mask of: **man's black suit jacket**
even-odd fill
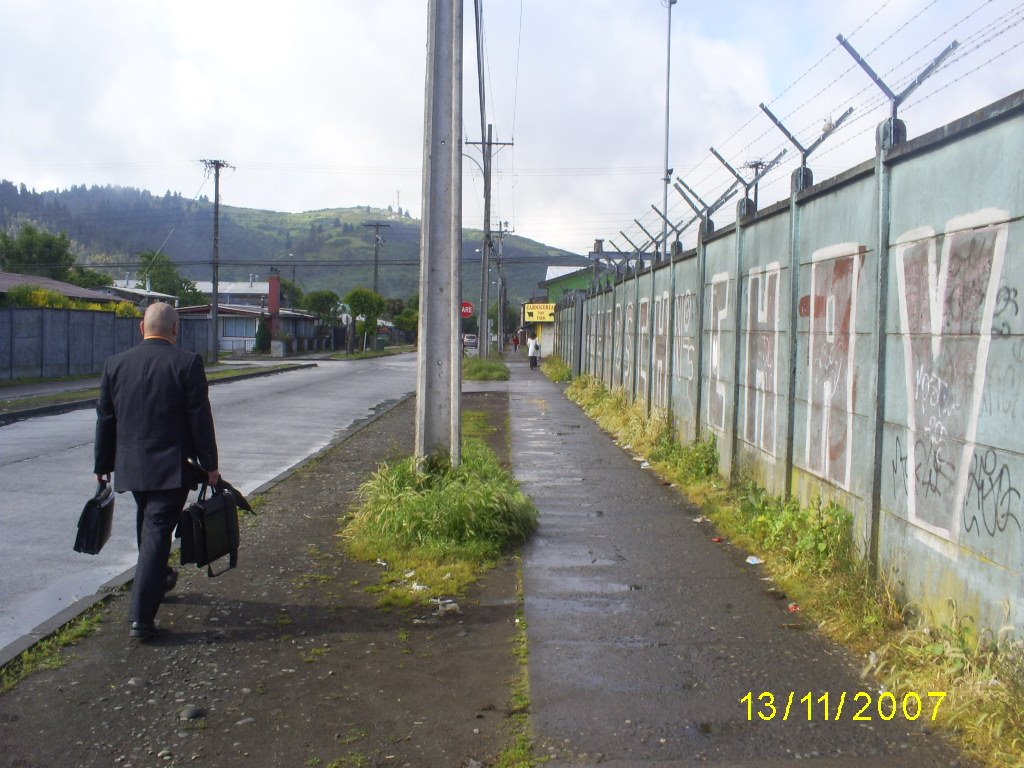
[[[164,339],[150,337],[127,351],[108,358],[105,364],[97,407],[94,472],[98,475],[114,472],[115,491],[155,491],[187,487],[193,485],[186,470],[187,459],[196,458],[206,471],[218,470],[218,452],[205,372],[201,355],[183,350]]]

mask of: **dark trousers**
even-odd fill
[[[167,565],[171,547],[173,531],[178,522],[189,492],[187,488],[161,491],[137,491],[133,493],[137,506],[137,529],[139,549],[138,562],[133,585],[129,619],[133,622],[153,622],[163,597],[167,574]]]
[[[529,359],[530,364],[530,368],[533,369],[538,366],[538,356],[530,356]]]

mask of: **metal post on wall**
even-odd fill
[[[634,289],[633,318],[633,354],[630,363],[631,368],[630,379],[630,392],[631,402],[635,400],[638,395],[639,379],[639,303],[640,299],[639,288],[639,272],[643,265],[643,251],[620,229],[620,233],[633,248],[637,263],[633,273]]]
[[[876,244],[876,265],[875,282],[878,292],[878,327],[875,372],[876,389],[875,400],[874,428],[871,432],[873,465],[871,481],[871,494],[867,536],[869,569],[873,578],[878,576],[881,514],[882,454],[885,419],[885,398],[888,312],[889,248],[891,216],[891,180],[888,165],[888,155],[894,147],[905,142],[907,138],[906,125],[898,119],[898,107],[918,87],[936,71],[938,67],[959,45],[955,40],[899,94],[894,93],[841,34],[836,38],[891,102],[890,117],[879,125],[876,134],[876,150],[875,169],[878,230]]]
[[[797,327],[799,320],[798,307],[801,294],[800,285],[800,262],[798,241],[800,232],[800,210],[797,202],[799,194],[813,185],[813,174],[806,165],[808,156],[825,141],[853,112],[853,107],[849,108],[835,121],[829,119],[824,125],[820,136],[806,148],[765,105],[761,104],[761,108],[777,127],[801,153],[801,166],[794,171],[791,178],[790,208],[790,239],[789,266],[790,270],[789,355],[787,398],[787,426],[786,431],[783,488],[784,497],[789,498],[792,494],[796,413],[796,386],[798,343]]]
[[[646,400],[646,413],[649,418],[653,407],[654,375],[655,321],[656,291],[655,282],[655,272],[657,257],[661,247],[660,241],[648,231],[638,220],[634,218],[634,221],[652,243],[655,256],[649,268],[650,282],[650,292],[648,308],[648,347],[647,354],[648,364],[647,383],[645,396]]]
[[[673,410],[673,397],[674,387],[673,383],[675,331],[676,293],[675,257],[681,253],[681,247],[680,238],[683,231],[670,221],[668,217],[652,204],[652,208],[663,221],[664,226],[663,231],[667,240],[668,236],[667,231],[670,227],[675,236],[673,244],[669,250],[669,266],[670,272],[667,328],[666,373],[666,399],[669,423],[674,425]]]

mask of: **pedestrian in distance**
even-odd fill
[[[528,338],[527,349],[531,370],[538,367],[541,351],[541,346],[537,338],[535,333],[531,333]]]
[[[158,303],[149,306],[140,325],[143,340],[131,349],[106,359],[97,406],[94,472],[98,480],[109,480],[113,471],[113,489],[118,492],[132,491],[137,507],[138,560],[131,594],[129,637],[146,642],[159,633],[155,618],[165,593],[175,585],[178,574],[168,566],[173,531],[178,522],[190,489],[195,487],[195,470],[188,467],[190,458],[204,468],[207,483],[213,487],[220,478],[215,431],[202,356],[176,346],[179,324],[177,312],[170,304]]]
[[[514,353],[518,353],[519,343],[519,339],[518,334],[512,335],[512,344]]]

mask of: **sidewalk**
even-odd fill
[[[855,660],[814,633],[812,626],[769,595],[759,567],[746,564],[746,552],[709,540],[716,534],[708,524],[694,522],[702,513],[616,445],[544,375],[514,360],[510,394],[514,473],[540,509],[540,526],[524,552],[524,580],[535,753],[553,757],[550,767],[599,763],[617,767],[706,765],[767,767],[787,765],[868,766],[968,765],[928,728],[932,707],[926,692],[921,692],[925,715],[909,723],[900,712],[888,723],[878,717],[878,685],[859,678]],[[757,716],[771,711],[756,699],[762,692],[774,692],[778,714],[768,722]],[[852,722],[870,695],[869,722]],[[844,691],[848,700],[837,722],[835,709]],[[831,721],[825,721],[822,695],[828,692]],[[753,721],[741,698],[753,693]],[[787,721],[783,716],[790,691],[795,694]]]

